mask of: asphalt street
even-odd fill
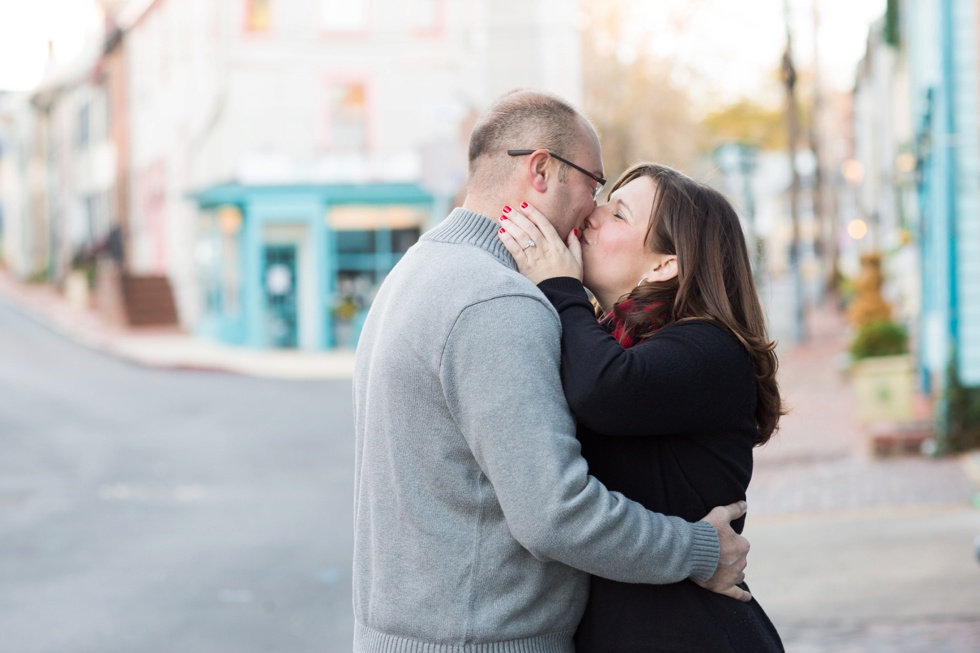
[[[221,373],[144,367],[83,347],[57,334],[0,297],[0,653],[342,653],[350,650],[352,635],[350,568],[352,545],[353,433],[349,381],[283,381]],[[980,532],[980,497],[961,460],[914,457],[880,460],[867,456],[867,436],[857,425],[852,393],[836,362],[847,336],[833,312],[811,314],[811,340],[803,346],[781,345],[781,383],[791,411],[774,441],[757,452],[746,533],[752,543],[748,583],[783,635],[788,653],[972,653],[980,650],[980,565],[974,557],[973,540]],[[770,316],[776,335],[790,333],[785,288],[769,290]]]
[[[349,381],[297,382],[262,380],[218,373],[163,371],[136,366],[68,342],[6,303],[0,303],[0,542],[0,649],[3,653],[328,652],[349,650],[353,632],[350,593],[353,433]]]

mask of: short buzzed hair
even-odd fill
[[[578,137],[577,120],[588,120],[566,101],[553,95],[539,91],[520,89],[506,94],[497,100],[477,122],[469,139],[468,164],[471,184],[475,181],[481,185],[500,182],[505,170],[501,156],[506,157],[506,149],[547,149],[561,156],[569,157]],[[568,167],[562,163],[559,169],[559,179],[564,181],[568,173]]]

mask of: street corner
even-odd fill
[[[53,287],[42,284],[29,284],[15,280],[8,274],[0,272],[0,304],[70,341],[114,358],[142,367],[186,371],[234,374],[251,377],[301,381],[312,380],[344,380],[353,377],[354,353],[352,347],[327,350],[278,349],[261,350],[232,345],[193,335],[178,327],[131,327],[110,323],[94,310],[85,310],[73,305]]]

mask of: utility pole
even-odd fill
[[[786,87],[788,142],[788,150],[791,173],[791,183],[789,191],[789,200],[792,229],[792,237],[789,254],[789,265],[794,284],[794,310],[795,338],[797,343],[805,342],[806,338],[805,311],[805,294],[801,266],[799,209],[800,180],[796,162],[796,149],[799,131],[798,112],[796,93],[797,77],[793,61],[791,17],[788,0],[783,0],[786,34],[786,48],[784,53],[782,66],[783,80]]]
[[[820,74],[820,59],[819,38],[820,16],[818,0],[812,0],[812,21],[814,46],[812,67],[813,91],[812,115],[809,138],[815,161],[813,196],[813,213],[818,235],[814,246],[823,268],[824,276],[822,287],[822,297],[835,292],[837,259],[836,250],[836,221],[832,207],[828,204],[824,164],[823,129],[824,98]]]

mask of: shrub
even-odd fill
[[[877,321],[861,326],[850,348],[850,354],[855,360],[873,357],[897,355],[907,353],[908,349],[908,336],[904,327],[892,321]]]
[[[980,387],[964,386],[960,381],[954,354],[953,361],[947,369],[947,382],[945,390],[946,411],[944,428],[940,429],[943,435],[940,442],[940,452],[945,453],[955,453],[964,452],[980,448]]]

